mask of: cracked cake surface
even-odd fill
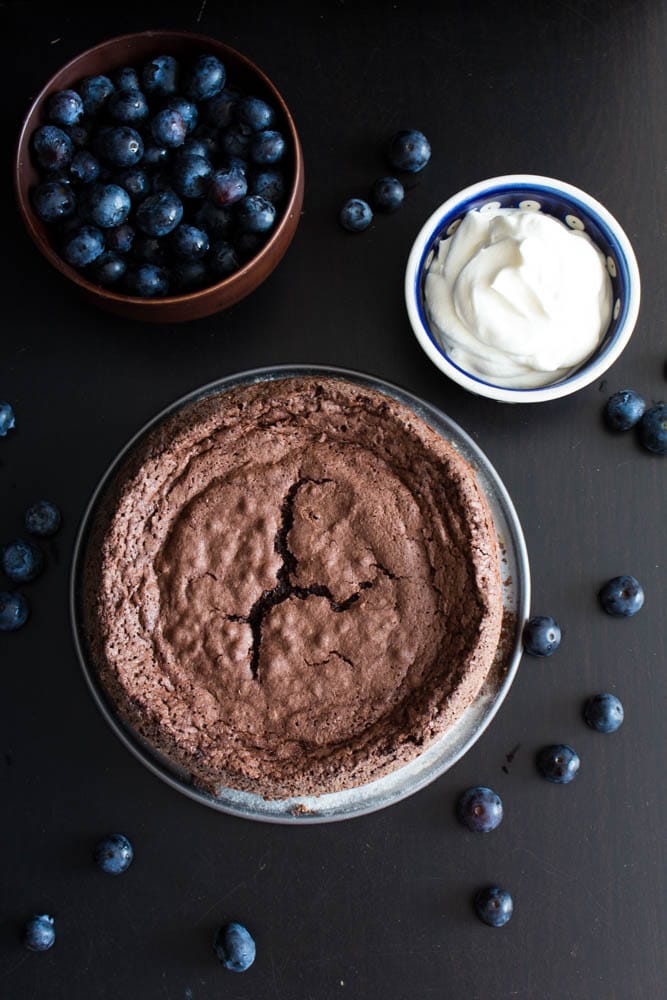
[[[84,576],[84,628],[91,659],[107,696],[121,716],[159,750],[189,770],[196,784],[212,792],[228,786],[272,797],[330,792],[371,781],[413,758],[458,718],[477,694],[494,661],[503,617],[497,541],[491,515],[471,468],[455,450],[411,410],[386,395],[339,378],[303,376],[244,385],[187,405],[148,434],[125,460],[98,509],[88,542]]]

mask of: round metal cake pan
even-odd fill
[[[288,365],[251,370],[219,379],[185,395],[153,418],[127,443],[104,474],[88,504],[75,542],[70,584],[70,609],[75,646],[87,685],[101,713],[123,744],[152,772],[180,792],[209,807],[247,819],[300,825],[343,820],[384,808],[417,792],[452,767],[481,736],[499,709],[515,677],[521,656],[521,633],[530,605],[530,573],[526,546],[518,516],[504,484],[486,456],[469,435],[441,411],[402,388],[372,376],[335,367]],[[175,412],[206,397],[217,395],[239,386],[293,377],[318,377],[339,378],[386,395],[407,406],[449,442],[475,470],[478,482],[490,506],[500,546],[504,615],[502,636],[493,666],[477,697],[456,722],[414,760],[377,780],[347,790],[319,795],[271,799],[225,787],[217,797],[194,786],[190,774],[151,746],[115,712],[100,685],[88,654],[82,626],[82,580],[87,541],[98,507],[114,477],[139,441]]]

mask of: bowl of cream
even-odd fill
[[[609,211],[587,193],[565,182],[536,175],[507,175],[476,183],[450,198],[429,217],[415,240],[406,268],[405,287],[407,310],[415,335],[427,355],[444,373],[469,391],[504,402],[536,402],[563,397],[595,381],[618,357],[631,337],[638,317],[641,291],[637,262],[627,235]]]

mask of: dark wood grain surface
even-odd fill
[[[9,3],[0,7],[0,89],[6,188],[2,204],[0,396],[14,403],[18,429],[0,443],[1,541],[18,533],[24,506],[40,495],[61,503],[65,528],[47,548],[48,571],[29,589],[33,618],[21,633],[0,636],[0,837],[0,996],[9,1000],[139,1000],[335,1000],[441,1000],[624,1000],[666,996],[667,785],[664,779],[667,723],[665,460],[641,452],[631,435],[615,438],[601,425],[601,407],[610,391],[630,385],[656,401],[666,396],[667,12],[661,0],[506,3],[196,3],[94,5]],[[177,396],[220,375],[279,362],[319,362],[357,368],[397,382],[443,409],[475,437],[502,475],[521,517],[531,558],[534,611],[556,615],[565,633],[560,651],[549,661],[524,659],[510,696],[487,733],[456,767],[420,794],[388,810],[346,823],[299,829],[255,824],[208,811],[163,785],[128,754],[101,719],[84,686],[70,639],[67,602],[68,567],[77,524],[93,487],[114,454],[142,423]],[[306,192],[302,224],[281,266],[252,297],[227,312],[188,326],[147,328],[93,311],[42,260],[22,230],[9,185],[10,150],[31,97],[54,70],[82,49],[112,34],[154,26],[195,29],[214,34],[250,56],[274,79],[292,109],[305,148]],[[426,359],[412,336],[402,300],[402,276],[411,241],[432,208],[467,183],[510,171],[543,173],[575,183],[602,201],[621,221],[636,249],[644,287],[636,335],[603,383],[551,404],[515,408],[475,398],[446,380]],[[354,238],[338,229],[336,208],[385,172],[381,150],[398,127],[421,127],[433,142],[432,164],[411,183],[403,210]],[[493,785],[503,797],[506,818],[498,831],[482,838],[464,833],[452,814],[458,792],[477,782]],[[218,967],[210,946],[212,929],[227,918],[245,921],[257,938],[258,960],[245,976],[235,976]],[[646,587],[646,606],[633,620],[612,620],[598,609],[595,594],[600,582],[623,571],[635,574]],[[534,751],[552,740],[571,742],[582,754],[581,774],[570,787],[549,786],[534,772]],[[105,878],[90,865],[91,847],[101,833],[124,830],[136,844],[136,863],[122,879]],[[589,731],[579,717],[583,698],[605,688],[619,694],[627,712],[622,730],[606,738]],[[476,921],[470,902],[475,889],[491,880],[508,886],[516,899],[512,923],[497,932]],[[48,955],[28,954],[18,942],[22,920],[33,911],[54,913],[58,940]]]

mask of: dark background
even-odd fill
[[[662,0],[508,3],[193,3],[129,4],[2,4],[0,77],[5,188],[1,236],[2,311],[0,396],[14,403],[18,428],[0,443],[1,541],[19,533],[23,509],[38,496],[53,498],[64,510],[64,529],[47,548],[48,569],[27,591],[34,613],[21,633],[0,635],[0,775],[1,779],[0,994],[2,998],[330,1000],[334,998],[522,998],[526,1000],[631,1000],[665,995],[667,866],[665,758],[665,477],[667,461],[640,451],[632,436],[612,437],[601,424],[601,408],[610,391],[631,385],[653,401],[665,397],[665,333],[667,17]],[[168,788],[130,756],[102,720],[84,685],[69,636],[67,574],[77,523],[96,482],[118,449],[154,412],[198,385],[237,370],[284,362],[320,362],[360,369],[399,383],[440,407],[472,434],[498,468],[519,510],[531,558],[534,612],[556,615],[565,637],[552,660],[524,660],[510,695],[489,731],[455,768],[410,800],[363,819],[304,829],[255,824],[213,812]],[[256,60],[276,83],[293,111],[306,157],[306,193],[301,225],[283,263],[256,293],[229,311],[191,325],[146,328],[94,311],[48,266],[22,231],[10,188],[10,155],[28,102],[54,70],[83,49],[113,34],[151,27],[180,27],[216,35]],[[602,201],[622,222],[638,254],[644,300],[636,334],[604,382],[555,403],[511,407],[471,396],[448,381],[424,356],[411,333],[401,294],[408,249],[423,221],[444,198],[471,182],[513,171],[544,173],[574,183]],[[381,152],[388,136],[399,127],[419,127],[432,139],[433,161],[411,184],[403,209],[351,237],[336,224],[337,207],[386,171]],[[493,785],[505,800],[505,821],[485,838],[465,833],[452,814],[459,791],[477,782]],[[244,977],[225,972],[209,945],[214,927],[230,918],[247,923],[257,939],[258,961]],[[594,596],[601,581],[627,571],[644,583],[647,605],[632,621],[603,615]],[[582,773],[570,787],[549,786],[534,772],[534,750],[551,741],[570,741],[582,755]],[[122,878],[104,877],[91,866],[91,849],[100,834],[124,830],[136,845],[136,863]],[[619,733],[605,738],[585,728],[579,713],[585,696],[607,688],[622,697],[627,719]],[[498,932],[476,921],[471,894],[490,880],[510,888],[516,915]],[[58,943],[47,955],[24,953],[19,940],[22,921],[34,911],[56,915]],[[520,746],[505,774],[506,753]]]

